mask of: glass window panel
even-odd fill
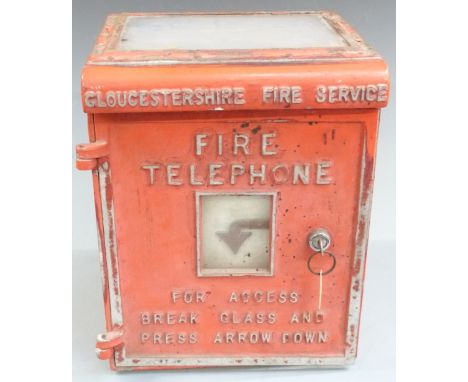
[[[271,270],[271,254],[273,195],[269,194],[243,194],[237,195],[221,194],[205,195],[200,195],[199,238],[199,249],[201,250],[200,267],[202,275],[217,274],[221,275],[240,274],[269,274]]]
[[[264,14],[252,14],[250,15],[175,15],[129,16],[127,20],[116,49],[124,51],[147,50],[214,50],[304,48],[331,47],[344,47],[348,45],[336,30],[319,14],[284,14],[280,15]]]

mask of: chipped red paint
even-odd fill
[[[159,109],[137,106],[93,108],[84,103],[84,109],[88,114],[88,130],[91,143],[77,146],[77,168],[92,170],[100,249],[107,334],[120,332],[117,343],[99,340],[96,346],[98,358],[108,359],[113,370],[138,370],[217,366],[278,365],[341,366],[352,363],[357,352],[373,183],[379,110],[388,102],[316,103],[311,96],[318,85],[353,85],[378,83],[388,87],[387,66],[338,15],[325,12],[334,27],[351,42],[349,49],[255,50],[244,52],[175,51],[167,52],[119,52],[114,50],[117,35],[128,14],[110,16],[83,71],[82,92],[142,89],[155,87],[179,88],[199,86],[218,88],[233,84],[245,88],[245,105],[228,105],[218,110],[211,107],[189,105]],[[228,136],[243,131],[257,138],[264,132],[275,131],[281,151],[278,160],[291,162],[329,159],[333,160],[334,183],[327,185],[309,185],[299,190],[298,185],[250,184],[240,182],[234,187],[227,183],[216,187],[217,192],[276,192],[276,223],[274,275],[260,278],[248,276],[203,278],[197,276],[195,192],[214,191],[205,184],[197,188],[188,184],[172,187],[162,184],[150,189],[140,164],[159,160],[206,164],[205,158],[194,157],[192,144],[195,133],[206,132]],[[261,288],[274,290],[299,288],[300,306],[274,304],[270,307],[283,318],[295,310],[315,309],[318,293],[318,279],[307,271],[307,260],[311,250],[307,243],[307,235],[312,229],[322,225],[330,231],[332,239],[330,248],[337,260],[336,270],[329,276],[324,276],[325,292],[319,320],[313,328],[326,328],[329,339],[322,344],[273,343],[257,348],[246,344],[216,345],[209,336],[216,328],[223,329],[216,317],[220,309],[236,309],[233,313],[240,313],[243,307],[226,305],[226,296],[231,290]],[[141,343],[139,335],[143,328],[139,318],[142,311],[175,311],[181,307],[168,304],[163,298],[172,288],[204,289],[211,304],[196,306],[205,318],[194,327],[200,334],[195,347],[180,343],[175,347]],[[306,103],[270,105],[263,102],[258,89],[271,85],[301,85]],[[262,161],[271,165],[270,159],[256,152],[250,157],[253,163]],[[291,323],[275,322],[275,330],[292,331]],[[178,62],[170,65],[155,61],[170,59]],[[215,156],[217,160],[233,159],[229,155]],[[163,330],[170,330],[171,326],[160,324]],[[145,65],[129,64],[141,60]],[[181,231],[170,231],[174,225]],[[171,239],[161,240],[161,234]],[[256,63],[243,61],[257,59]]]

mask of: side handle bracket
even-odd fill
[[[92,143],[82,144],[78,144],[76,147],[76,168],[79,170],[94,170],[97,166],[97,161],[99,158],[107,156],[109,154],[107,141],[98,140]]]
[[[114,356],[115,350],[123,345],[122,338],[123,332],[119,331],[113,331],[97,335],[96,348],[96,354],[99,359],[104,360],[110,359]]]

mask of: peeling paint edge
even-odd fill
[[[110,183],[110,171],[108,163],[104,162],[99,166],[98,173],[101,198],[101,204],[103,225],[105,254],[106,259],[108,287],[109,294],[111,319],[113,326],[123,326],[123,320],[121,306],[120,283],[118,267],[117,248],[115,225],[113,200],[110,200],[111,206],[109,209],[108,206],[107,188]],[[114,264],[116,271],[114,276],[112,270]],[[111,243],[115,244],[111,250]]]
[[[372,170],[367,168],[366,156],[367,154],[367,128],[363,123],[363,132],[364,136],[362,140],[361,169],[360,175],[359,192],[358,215],[355,239],[356,244],[352,268],[352,276],[350,282],[350,288],[348,311],[348,320],[346,336],[346,341],[347,345],[346,349],[345,358],[351,362],[356,358],[357,352],[357,344],[360,316],[364,274],[364,267],[366,255],[369,221],[369,208],[368,199],[364,195],[366,192],[364,182],[366,172]],[[359,264],[359,270],[356,274],[354,271]],[[359,288],[355,289],[354,285],[358,284]]]
[[[216,357],[207,357],[199,356],[197,357],[176,357],[172,358],[154,357],[145,357],[125,358],[115,364],[120,368],[127,368],[136,369],[146,367],[153,367],[182,366],[189,367],[212,366],[298,366],[321,367],[343,367],[349,364],[346,357],[315,357],[295,356],[279,357],[275,356],[271,357],[257,357],[253,356],[249,357],[230,356]]]

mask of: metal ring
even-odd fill
[[[330,252],[323,252],[325,255],[325,253],[329,255],[329,257],[331,257],[333,261],[333,263],[330,269],[325,272],[322,271],[322,276],[331,273],[334,269],[336,265],[336,259],[334,255]],[[309,270],[312,274],[316,275],[320,275],[320,272],[317,272],[312,269],[311,264],[310,266],[311,261],[314,257],[315,256],[320,254],[318,251],[317,253],[313,253],[309,258],[307,264]]]

